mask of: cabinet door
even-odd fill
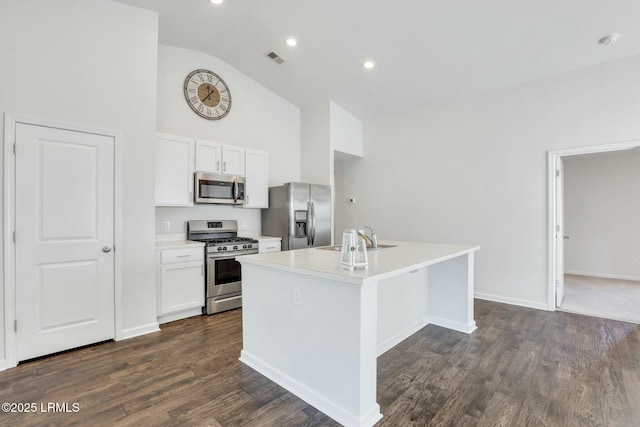
[[[245,149],[239,147],[223,145],[222,148],[222,174],[245,176]]]
[[[215,142],[205,141],[196,141],[195,146],[196,144],[196,171],[203,171],[207,172],[220,173],[222,164],[221,153],[221,144]]]
[[[161,290],[159,314],[162,315],[182,310],[204,306],[204,265],[202,261],[191,262],[168,264],[163,265],[161,271]]]
[[[280,240],[276,240],[262,241],[262,239],[259,243],[259,253],[264,253],[277,252],[281,251],[281,242]]]
[[[155,176],[155,206],[193,206],[194,146],[194,140],[168,135],[160,134],[157,139],[155,150],[156,171]]]
[[[244,207],[251,208],[268,208],[268,153],[260,151],[246,149],[245,154],[245,202]]]

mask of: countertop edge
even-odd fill
[[[480,245],[453,245],[458,246],[458,250],[453,251],[444,255],[418,262],[414,262],[407,265],[367,276],[368,270],[358,270],[352,271],[345,269],[340,273],[325,271],[308,267],[304,267],[261,259],[253,255],[243,256],[238,257],[237,260],[243,264],[250,264],[263,267],[325,279],[352,285],[365,285],[409,272],[414,270],[423,268],[467,254],[472,254],[480,249]],[[406,244],[416,244],[416,242],[387,242],[399,245]],[[364,277],[360,277],[353,274],[358,274]],[[317,250],[319,248],[310,248]]]
[[[206,243],[201,242],[186,240],[156,240],[155,245],[155,250],[179,249],[200,247],[204,247]]]

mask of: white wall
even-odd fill
[[[158,131],[265,151],[269,152],[269,186],[275,186],[287,182],[300,180],[300,109],[219,59],[198,51],[160,45],[158,53]],[[231,111],[224,119],[211,121],[197,116],[187,105],[183,92],[184,79],[192,71],[201,68],[209,69],[219,75],[228,84],[232,99]],[[260,210],[236,208],[225,206],[196,206],[192,208],[156,208],[156,233],[186,233],[186,221],[192,219],[237,219],[242,232],[254,234],[260,230]],[[171,230],[164,230],[163,224],[168,219],[171,223]]]
[[[377,228],[379,238],[417,241],[474,243],[483,246],[476,256],[476,291],[480,297],[547,309],[547,195],[546,150],[601,144],[640,138],[640,88],[637,77],[640,73],[640,55],[510,88],[473,98],[411,113],[364,123],[364,144],[367,154],[361,159],[336,163],[336,231],[358,224],[367,224]],[[348,204],[348,197],[357,197],[357,205]]]
[[[565,241],[565,273],[636,280],[640,280],[640,265],[633,265],[633,260],[640,261],[640,228],[637,223],[640,216],[640,198],[637,193],[640,183],[640,152],[633,150],[593,155],[568,156],[564,158],[564,191],[565,233],[571,237]]]
[[[0,112],[79,125],[119,131],[123,134],[123,158],[122,221],[123,245],[119,248],[123,261],[123,319],[125,335],[135,334],[156,326],[156,306],[154,256],[154,199],[151,191],[154,187],[154,165],[149,160],[153,147],[156,122],[157,14],[105,0],[59,0],[54,2],[45,0],[1,0],[0,8]],[[4,304],[0,304],[0,323],[4,318]]]
[[[302,109],[301,124],[302,128],[301,151],[301,182],[323,185],[333,185],[333,153],[330,142],[330,103],[326,100],[307,106]]]
[[[330,116],[329,120],[330,124],[330,139],[333,150],[353,156],[362,157],[363,153],[363,123],[334,102],[330,102]]]

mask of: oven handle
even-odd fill
[[[234,259],[239,256],[257,254],[258,252],[257,250],[254,252],[231,253],[227,252],[223,254],[225,255],[220,256],[219,257],[217,253],[213,254],[207,254],[207,259],[210,260],[219,260]]]
[[[227,297],[228,298],[215,299],[216,304],[217,303],[229,301],[237,299],[242,298],[242,295],[235,295],[237,296]]]

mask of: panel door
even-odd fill
[[[556,307],[561,306],[564,296],[564,171],[562,158],[558,157],[556,165],[557,176],[556,183],[556,238],[555,242],[556,246],[556,270],[555,274],[556,282]]]
[[[15,222],[17,357],[19,361],[114,338],[115,334],[114,303],[114,141],[113,137],[47,127],[17,123],[16,127],[15,200]]]

